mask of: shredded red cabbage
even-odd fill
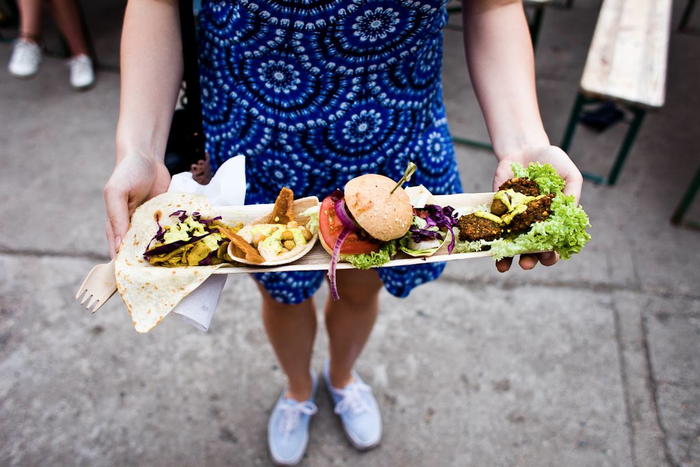
[[[204,235],[192,237],[188,240],[180,240],[170,243],[158,246],[150,250],[148,250],[144,253],[144,257],[147,261],[151,256],[166,254],[171,252],[185,245],[193,243],[211,234],[212,233],[207,233]]]
[[[156,241],[162,242],[164,238],[165,231],[159,222],[159,216],[156,216],[156,222],[158,226],[158,230],[156,233],[151,239],[148,244],[146,248],[146,252],[147,252],[153,242]]]
[[[337,288],[336,277],[336,267],[340,257],[340,251],[344,242],[352,231],[349,227],[344,227],[336,241],[334,247],[329,270],[328,275],[330,283],[331,296],[334,301],[338,301],[340,298]]]
[[[172,213],[171,213],[169,217],[178,217],[178,218],[180,222],[184,222],[187,217],[187,214],[185,210],[179,210]]]
[[[423,229],[416,227],[412,227],[408,230],[411,234],[411,238],[417,243],[426,240],[431,240],[435,239],[442,240],[443,238],[443,232],[439,230],[438,231]]]
[[[214,249],[203,259],[197,264],[200,266],[206,266],[211,265],[212,261],[212,259],[216,257],[218,253],[218,249]],[[220,241],[219,244],[221,243]]]
[[[442,207],[438,205],[427,205],[422,209],[418,209],[414,210],[417,216],[425,220],[427,225],[423,229],[413,226],[409,230],[412,239],[417,243],[424,240],[431,239],[444,239],[443,235],[451,234],[451,240],[447,251],[451,253],[455,245],[455,237],[452,230],[457,224],[457,214],[451,206]],[[437,226],[441,231],[427,230],[427,227]]]
[[[207,234],[197,237],[193,237],[186,241],[178,241],[165,245],[161,245],[150,250],[151,245],[154,241],[163,243],[165,231],[157,218],[158,229],[157,233],[152,237],[147,246],[143,257],[147,260],[151,257],[149,256],[164,254],[168,253],[182,246],[196,241],[212,233],[219,232],[216,228],[211,228],[207,225],[213,221],[223,219],[219,216],[209,219],[202,219],[200,212],[193,212],[192,216],[195,221],[202,223]],[[186,210],[179,210],[170,214],[169,217],[177,217],[180,222],[184,222],[188,216]]]

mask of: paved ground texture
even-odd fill
[[[648,116],[618,186],[611,188],[586,184],[582,201],[591,217],[593,239],[580,256],[549,269],[498,275],[489,259],[451,264],[442,279],[417,290],[406,301],[384,296],[379,322],[357,368],[373,386],[383,411],[386,435],[380,448],[361,455],[350,448],[332,414],[325,391],[320,392],[320,412],[312,424],[306,466],[700,466],[700,232],[669,225],[670,214],[700,162],[699,124],[700,14],[691,33],[671,35],[667,107]],[[102,188],[113,166],[113,141],[118,108],[118,73],[101,71],[97,87],[86,93],[71,92],[64,61],[48,56],[38,77],[21,82],[0,71],[0,419],[0,465],[153,465],[269,465],[265,438],[266,420],[283,380],[258,318],[260,303],[249,278],[230,279],[211,331],[202,334],[173,317],[147,336],[136,335],[118,297],[93,316],[80,309],[71,297],[89,269],[106,258]],[[537,56],[538,85],[545,124],[554,142],[559,141],[574,98],[597,15],[598,0],[577,0],[572,10],[554,7],[547,11]],[[446,31],[444,87],[452,132],[463,137],[487,138],[468,78],[459,33]],[[117,65],[121,2],[85,2],[98,52],[106,65]],[[622,125],[602,134],[580,129],[571,152],[583,169],[602,170],[608,167],[622,135]],[[488,151],[459,147],[458,158],[467,191],[488,191],[496,162]],[[325,336],[320,332],[314,363],[318,370],[326,354]],[[0,43],[0,64],[8,60],[11,46]],[[674,25],[685,2],[675,4]],[[700,202],[691,215],[700,220]],[[59,49],[53,35],[48,48]]]

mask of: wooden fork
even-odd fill
[[[116,279],[114,267],[114,259],[108,263],[95,266],[90,272],[80,287],[76,295],[76,301],[82,296],[80,304],[85,306],[88,310],[94,313],[117,291]]]

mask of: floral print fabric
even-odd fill
[[[398,181],[410,160],[416,162],[419,168],[411,182],[424,185],[435,194],[460,192],[461,188],[442,100],[441,78],[442,28],[447,20],[443,0],[335,0],[327,1],[293,0],[271,1],[204,1],[199,16],[200,77],[202,90],[203,122],[213,169],[236,154],[245,154],[247,183],[246,203],[272,203],[282,187],[290,187],[297,197],[315,195],[322,199],[354,177],[366,173],[380,173]],[[322,272],[256,274],[273,297],[285,303],[298,303],[310,297],[322,283]],[[382,268],[378,271],[389,293],[405,297],[413,287],[438,277],[444,267],[443,263],[400,268]]]

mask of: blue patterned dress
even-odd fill
[[[247,187],[246,204],[273,203],[281,187],[290,187],[297,197],[315,195],[322,199],[352,178],[365,173],[380,173],[398,181],[410,160],[420,167],[412,181],[424,185],[436,195],[462,191],[443,106],[441,81],[442,29],[446,21],[445,0],[276,0],[204,1],[199,15],[200,68],[204,127],[213,170],[238,153],[246,156]],[[299,303],[313,295],[323,280],[323,271],[255,274],[274,298],[285,303]],[[387,290],[395,296],[406,297],[413,287],[439,277],[445,264],[428,264],[409,267],[384,268],[377,270]]]

